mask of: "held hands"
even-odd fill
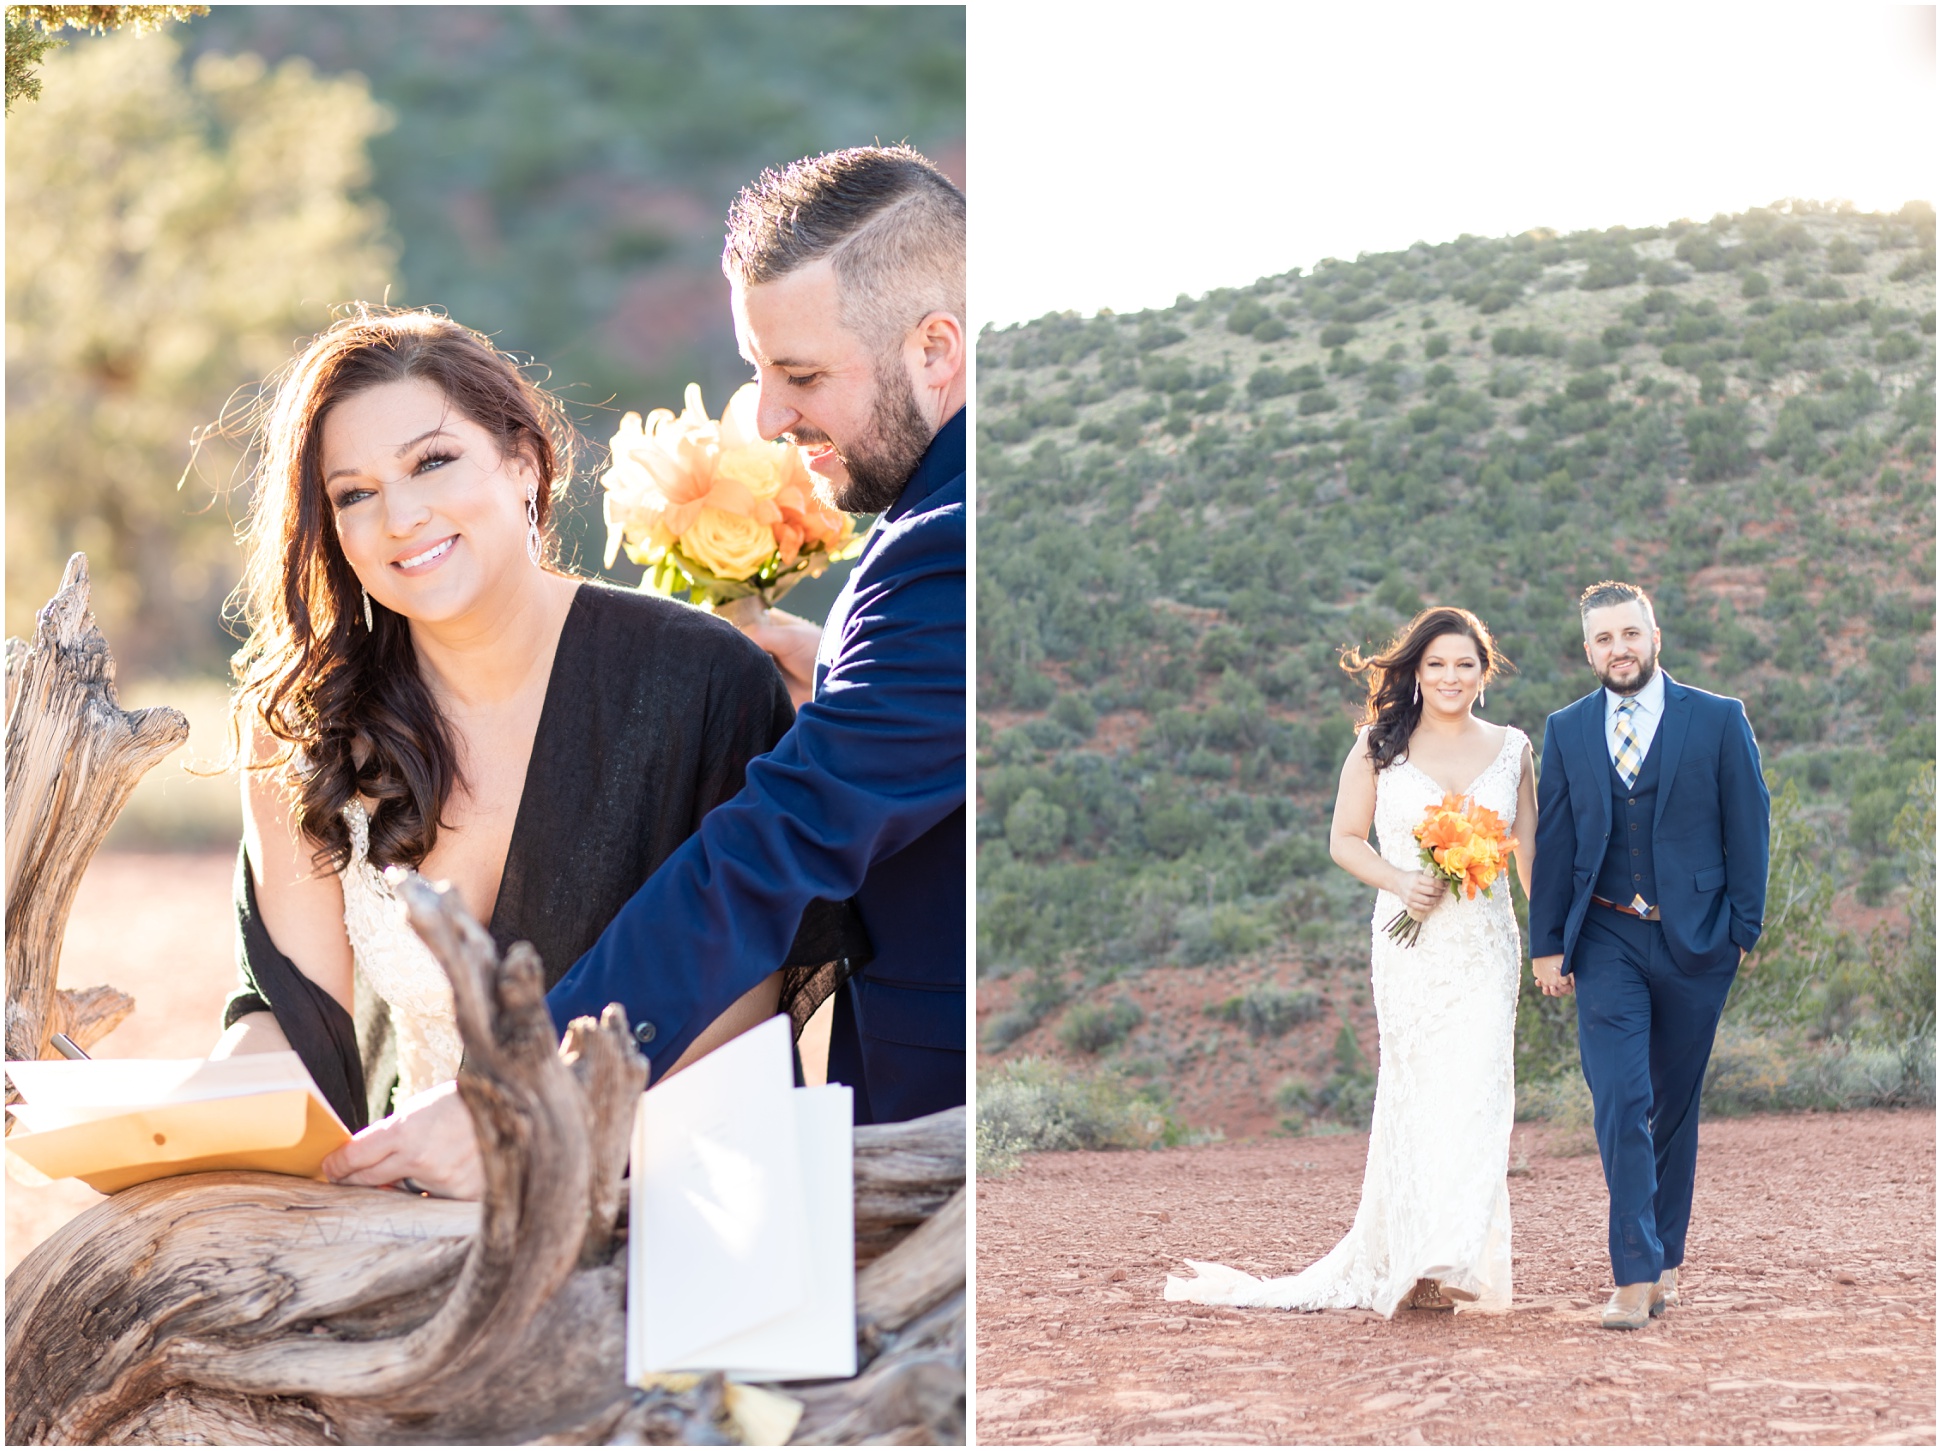
[[[1565,996],[1574,992],[1574,976],[1564,976],[1561,972],[1562,954],[1533,958],[1533,972],[1538,986],[1545,996]]]
[[[454,1080],[407,1099],[393,1115],[363,1130],[323,1161],[323,1171],[333,1182],[369,1186],[393,1185],[407,1179],[437,1197],[476,1200],[483,1196],[483,1173],[473,1121]]]
[[[1402,875],[1398,880],[1394,893],[1410,917],[1420,922],[1436,909],[1449,894],[1446,882],[1429,872],[1419,870]]]
[[[779,609],[769,609],[757,622],[741,626],[745,635],[770,655],[784,679],[793,705],[798,709],[812,697],[815,661],[821,637],[821,630],[809,621]]]

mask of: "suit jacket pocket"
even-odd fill
[[[1726,868],[1721,865],[1700,871],[1695,874],[1694,883],[1696,890],[1703,892],[1715,891],[1723,887],[1726,880]]]

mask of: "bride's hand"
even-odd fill
[[[799,709],[813,695],[814,667],[821,636],[821,629],[808,621],[777,608],[766,611],[758,622],[742,626],[745,635],[770,654],[785,681],[793,704]]]
[[[1447,888],[1441,880],[1429,872],[1418,870],[1408,874],[1399,884],[1396,893],[1408,915],[1419,922],[1423,920],[1440,905],[1447,893]]]
[[[483,1176],[475,1129],[468,1110],[453,1081],[414,1096],[402,1103],[394,1114],[362,1131],[323,1161],[323,1171],[333,1182],[382,1187],[408,1179],[437,1197],[476,1200],[483,1196]]]

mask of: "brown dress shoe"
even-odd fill
[[[1663,1312],[1664,1298],[1657,1282],[1639,1282],[1635,1284],[1618,1287],[1602,1314],[1601,1323],[1603,1328],[1631,1330],[1644,1328],[1652,1317]]]

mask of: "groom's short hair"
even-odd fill
[[[826,257],[835,265],[844,323],[873,346],[887,350],[930,312],[946,311],[966,323],[966,205],[963,193],[923,156],[907,145],[850,148],[800,160],[780,170],[768,169],[739,193],[729,212],[722,267],[729,279],[749,286],[774,281]]]
[[[1587,587],[1580,596],[1580,619],[1587,624],[1589,614],[1595,610],[1634,601],[1642,606],[1647,623],[1656,629],[1655,611],[1648,595],[1642,587],[1626,582],[1605,580]]]

